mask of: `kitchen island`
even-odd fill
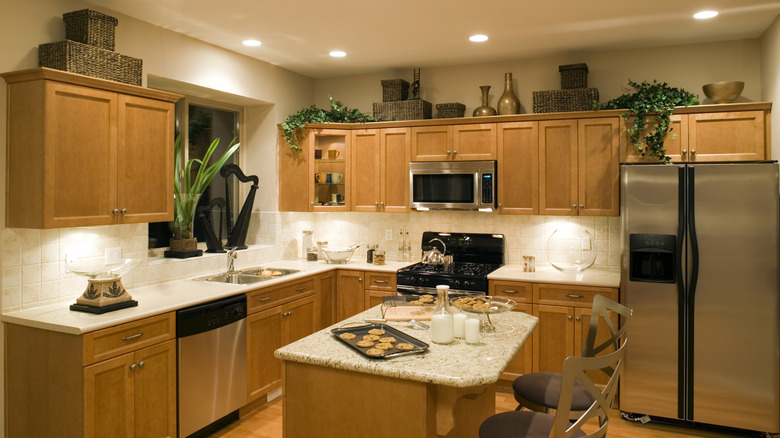
[[[284,361],[284,434],[285,438],[310,437],[475,437],[482,420],[495,413],[495,384],[506,367],[537,325],[538,318],[522,312],[508,312],[490,317],[493,322],[513,329],[500,334],[481,334],[480,344],[470,345],[459,339],[448,345],[440,345],[431,342],[428,330],[413,328],[406,322],[390,323],[393,327],[430,345],[426,353],[389,359],[368,359],[345,345],[329,332],[333,328],[380,316],[379,305],[277,350],[274,355]]]

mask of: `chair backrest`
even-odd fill
[[[586,357],[568,357],[564,362],[560,395],[554,421],[554,426],[550,434],[550,438],[570,438],[577,432],[582,430],[583,425],[593,418],[598,418],[598,428],[593,432],[585,436],[589,438],[600,438],[606,436],[610,411],[616,394],[618,381],[625,355],[626,341],[624,341],[620,347],[615,351],[606,355]],[[581,414],[573,423],[570,419],[572,398],[575,380],[581,383],[594,400],[590,407]],[[603,389],[596,386],[587,374],[587,371],[608,368],[613,369],[612,374]]]
[[[582,353],[582,357],[589,357],[597,355],[611,346],[616,350],[619,346],[619,340],[626,330],[632,313],[631,309],[601,295],[595,295],[593,302],[590,323],[586,340]],[[608,339],[598,345],[595,345],[598,337],[599,320],[603,318],[610,335]],[[619,328],[615,327],[610,316],[610,311],[620,315],[621,323]]]

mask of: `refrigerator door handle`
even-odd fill
[[[687,226],[687,188],[686,165],[678,168],[678,224],[675,254],[675,264],[677,291],[678,317],[678,338],[677,342],[678,356],[678,371],[677,375],[678,387],[677,416],[681,419],[686,419],[685,413],[687,394],[685,390],[687,384],[685,368],[686,364],[687,333],[685,323],[686,307],[686,289],[684,263]]]
[[[698,242],[696,230],[695,203],[695,166],[688,166],[687,197],[687,219],[691,259],[690,264],[690,275],[688,279],[687,294],[687,301],[685,309],[687,316],[686,327],[687,339],[686,376],[687,374],[686,397],[686,418],[690,420],[694,418],[694,342],[695,337],[694,333],[695,299],[696,289],[699,271],[699,259]]]

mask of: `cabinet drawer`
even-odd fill
[[[306,279],[282,285],[258,290],[247,294],[247,309],[248,313],[252,313],[294,300],[301,297],[315,293],[315,282],[313,277]]]
[[[533,283],[529,283],[508,281],[490,281],[490,295],[509,298],[519,303],[529,303],[532,301],[533,293]]]
[[[534,284],[534,302],[538,304],[557,305],[580,307],[592,307],[592,302],[595,295],[600,294],[615,301],[618,300],[618,288],[591,287],[550,284]]]
[[[83,335],[83,364],[88,365],[127,353],[145,347],[175,338],[175,312],[170,312],[165,314],[140,320],[93,332]]]
[[[389,273],[373,272],[367,271],[365,274],[367,282],[365,287],[370,289],[396,292],[396,273]]]

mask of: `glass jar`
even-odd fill
[[[378,247],[378,244],[369,244],[367,247],[367,263],[373,263],[373,257],[374,253]]]
[[[306,260],[309,261],[318,261],[319,257],[319,252],[318,248],[314,247],[308,247],[306,251]]]
[[[385,265],[385,251],[383,250],[378,250],[378,249],[373,252],[373,264],[378,266],[381,265]]]
[[[446,285],[440,285],[436,287],[437,291],[437,301],[431,319],[431,324],[430,328],[431,336],[431,340],[435,343],[448,344],[454,341],[454,319],[452,310],[450,306],[448,292],[450,287]]]

